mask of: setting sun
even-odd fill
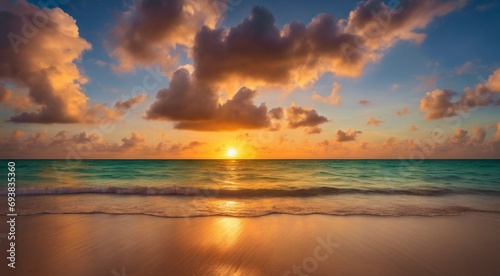
[[[228,157],[232,157],[231,158],[236,156],[237,154],[237,150],[234,148],[229,148],[226,153],[227,158]]]

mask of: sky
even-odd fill
[[[18,1],[0,0],[0,158],[62,158],[71,159],[94,158],[194,159],[245,158],[313,158],[352,159],[391,158],[417,160],[447,158],[500,158],[500,4],[492,0],[428,0],[308,1],[208,0],[204,1],[184,0],[89,1],[61,0]]]

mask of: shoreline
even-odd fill
[[[411,271],[416,274],[449,274],[462,275],[473,274],[494,275],[500,273],[500,265],[497,261],[500,257],[500,214],[471,212],[460,215],[426,217],[418,216],[393,217],[362,215],[295,215],[275,214],[258,217],[235,217],[219,216],[187,218],[170,218],[141,215],[85,214],[46,214],[19,216],[17,221],[16,252],[16,269],[7,269],[6,259],[0,263],[0,274],[8,275],[116,275],[175,275],[301,275],[346,275],[351,274],[396,275]],[[5,246],[4,238],[0,244],[3,250]],[[5,226],[0,226],[0,232],[5,232]]]
[[[370,214],[337,214],[315,213],[300,214],[278,213],[273,213],[258,215],[247,216],[227,215],[213,214],[215,215],[202,215],[185,217],[181,216],[168,216],[151,214],[129,213],[115,213],[99,212],[57,213],[49,213],[45,212],[30,214],[16,214],[17,217],[30,217],[52,215],[98,215],[121,216],[143,216],[155,218],[172,219],[186,219],[209,218],[222,218],[226,217],[231,218],[245,219],[260,218],[271,216],[295,216],[299,217],[306,216],[318,216],[335,217],[346,218],[351,217],[398,218],[424,218],[447,217],[455,217],[467,215],[482,214],[487,214],[498,215],[500,218],[500,211],[490,210],[467,210],[459,213],[439,214],[421,215],[417,214],[405,215]],[[7,213],[0,213],[0,216],[7,216]]]

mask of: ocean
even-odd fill
[[[182,217],[219,216],[252,217],[273,214],[291,214],[295,215],[316,214],[340,215],[408,216],[458,215],[468,211],[500,213],[500,160],[427,160],[419,161],[397,160],[16,160],[16,211],[18,215],[47,214],[137,214],[165,217]],[[7,192],[7,181],[0,184],[1,201],[5,201]],[[7,175],[7,161],[3,160],[4,174]],[[0,213],[6,214],[6,208],[2,208]]]

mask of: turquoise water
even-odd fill
[[[354,214],[399,216],[410,215],[446,215],[459,214],[467,211],[500,212],[500,160],[436,160],[414,161],[390,160],[80,160],[17,160],[16,165],[16,175],[18,202],[18,213],[23,214],[48,213],[113,213],[142,214],[172,217],[184,217],[218,215],[245,216],[259,216],[273,213],[350,215]],[[6,183],[2,183],[0,193],[6,194]],[[6,175],[7,162],[3,160]]]

